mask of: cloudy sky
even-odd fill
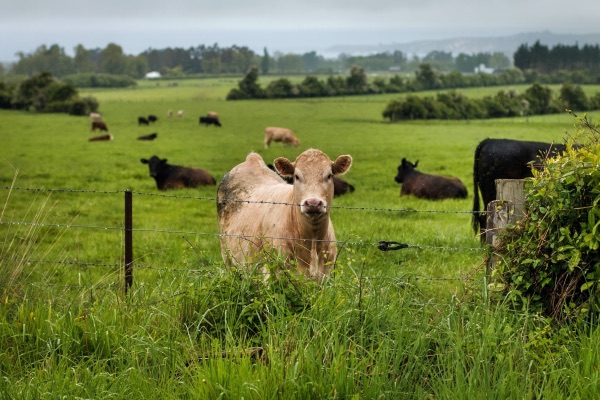
[[[149,48],[190,47],[202,44],[226,47],[233,45],[246,46],[258,52],[266,47],[271,52],[299,52],[315,50],[320,53],[332,45],[402,43],[420,40],[472,37],[500,36],[548,30],[554,33],[596,33],[600,31],[599,21],[600,15],[597,0],[579,0],[574,3],[554,0],[272,0],[105,0],[94,2],[82,0],[3,0],[0,4],[0,61],[13,61],[17,59],[16,52],[31,53],[40,45],[59,44],[69,55],[78,43],[87,48],[103,48],[110,42],[121,46],[126,54],[137,54]]]

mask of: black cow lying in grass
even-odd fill
[[[157,138],[157,133],[152,133],[150,134],[138,136],[137,140],[142,140],[151,141]]]
[[[195,187],[207,185],[216,185],[216,179],[204,170],[199,168],[185,167],[167,164],[167,159],[161,159],[157,156],[153,156],[149,159],[142,158],[140,161],[144,164],[148,164],[150,175],[155,179],[158,190],[176,189],[190,187]]]
[[[416,197],[435,200],[439,199],[454,198],[467,198],[467,190],[464,184],[458,178],[452,177],[446,177],[422,173],[415,170],[418,164],[418,160],[413,164],[404,158],[398,168],[398,172],[395,178],[395,181],[402,184],[401,195],[413,195]]]
[[[199,124],[203,124],[207,126],[212,125],[210,124],[220,127],[222,126],[218,118],[207,116],[201,116],[199,119]]]

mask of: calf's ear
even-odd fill
[[[332,164],[332,173],[335,175],[340,175],[345,173],[350,169],[352,162],[352,157],[349,155],[340,155]]]
[[[295,169],[292,163],[288,159],[283,157],[278,157],[280,158],[275,159],[273,163],[274,166],[279,175],[283,176],[284,177],[291,177],[294,175],[294,171]]]

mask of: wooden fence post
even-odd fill
[[[124,235],[125,241],[124,267],[125,283],[125,294],[127,294],[133,283],[133,252],[132,233],[133,229],[132,218],[132,190],[125,190],[125,222],[124,220],[125,227]]]
[[[489,279],[494,268],[497,262],[496,250],[499,246],[500,242],[497,236],[499,232],[507,226],[512,225],[519,221],[524,215],[524,197],[523,180],[513,179],[500,179],[495,181],[496,185],[497,200],[490,202],[487,206],[486,239],[486,243],[491,246],[492,253],[488,261],[486,268],[486,274]]]

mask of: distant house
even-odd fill
[[[486,67],[485,64],[481,64],[473,69],[475,73],[480,73],[493,74],[495,70],[492,68]]]
[[[161,74],[160,73],[156,71],[151,71],[153,72],[148,72],[145,76],[146,79],[154,79],[161,78]]]

